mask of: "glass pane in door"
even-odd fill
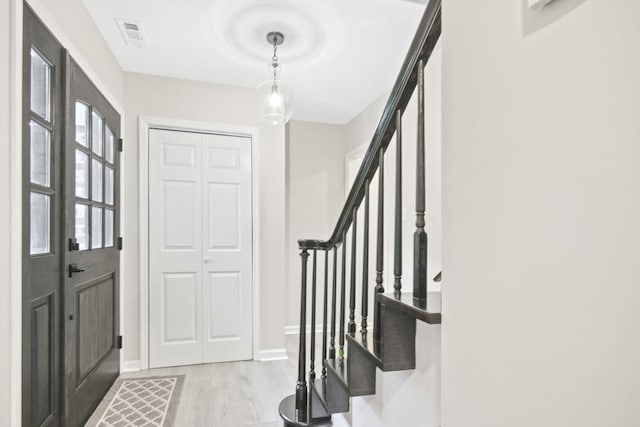
[[[89,234],[89,209],[88,205],[82,204],[75,204],[75,237],[79,246],[79,250],[88,250]]]
[[[100,156],[104,155],[103,154],[103,118],[94,110],[92,113],[92,148],[93,152]]]
[[[104,247],[114,247],[114,210],[106,209],[105,212],[105,216]]]
[[[103,244],[103,238],[102,229],[103,219],[102,215],[103,209],[98,207],[92,207],[91,226],[91,248],[96,249],[101,248]]]
[[[30,121],[30,167],[31,183],[38,184],[46,187],[50,187],[51,144],[51,132],[36,122]]]
[[[114,170],[106,165],[105,167],[105,203],[110,205],[114,205],[114,181],[115,177]]]
[[[30,206],[30,255],[50,253],[50,196],[43,194],[32,192]]]
[[[76,167],[75,174],[75,193],[76,197],[87,199],[89,198],[89,155],[80,150],[76,149],[75,162],[76,162],[75,167]]]
[[[113,133],[109,127],[105,125],[105,132],[106,136],[105,143],[105,158],[109,163],[114,164],[115,137]]]
[[[99,202],[102,202],[103,198],[103,164],[99,160],[93,159],[92,162],[92,180],[91,184],[92,192],[92,200]]]
[[[30,107],[33,112],[48,121],[51,121],[51,66],[33,47],[31,50],[31,77],[30,86],[31,92]]]
[[[75,134],[76,142],[85,147],[88,147],[88,138],[89,116],[89,109],[87,105],[81,102],[76,102],[75,105],[76,112],[75,123]]]

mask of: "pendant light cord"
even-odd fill
[[[274,85],[276,84],[277,78],[277,73],[278,61],[279,59],[277,55],[277,38],[274,38],[273,47],[272,65],[273,69],[273,73]]]

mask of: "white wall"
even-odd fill
[[[124,167],[125,180],[128,184],[125,201],[127,262],[125,297],[125,359],[130,364],[140,359],[140,322],[138,212],[138,119],[139,115],[226,125],[260,126],[254,91],[249,89],[217,85],[131,73],[125,73],[126,113],[125,151],[127,156]],[[285,282],[285,141],[283,127],[264,126],[260,129],[258,166],[259,170],[260,224],[260,323],[261,350],[283,349]]]
[[[287,174],[287,270],[286,325],[296,330],[299,324],[300,308],[300,259],[297,241],[301,239],[312,239],[325,240],[329,238],[336,223],[344,202],[344,168],[343,161],[345,146],[345,126],[296,121],[291,121],[288,126],[287,137],[287,158],[286,162]],[[318,253],[318,290],[322,289],[324,284],[324,253]],[[324,293],[319,291],[318,295],[319,311]],[[331,277],[331,262],[328,276]],[[322,323],[319,316],[316,324]]]
[[[362,145],[368,146],[370,144],[376,128],[386,105],[390,92],[386,92],[374,101],[365,109],[345,125],[346,139],[347,137],[345,151],[348,152]]]
[[[637,306],[640,299],[640,165],[640,48],[640,3],[636,0],[558,0],[538,13],[526,13],[525,1],[495,0],[490,2],[444,1],[443,92],[443,203],[444,265],[442,345],[442,422],[445,427],[640,426],[640,367],[640,311]]]

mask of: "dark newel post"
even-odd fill
[[[384,151],[380,150],[379,156],[378,191],[377,234],[376,271],[376,284],[374,298],[374,339],[379,341],[381,337],[380,323],[381,307],[377,299],[377,294],[384,293],[383,280],[383,260],[384,238],[384,155]]]
[[[315,347],[316,335],[316,303],[317,281],[317,250],[313,249],[312,268],[312,285],[311,306],[311,310],[310,351],[311,355],[310,362],[310,381],[314,381],[316,376],[315,371],[315,361],[316,351]]]
[[[356,330],[355,315],[356,293],[356,250],[357,228],[357,209],[354,209],[352,216],[352,239],[350,273],[350,304],[349,306],[350,310],[349,315],[348,334],[354,335]]]
[[[346,231],[343,231],[342,238],[342,258],[341,281],[341,299],[340,316],[339,357],[341,360],[344,356],[345,326],[345,322],[346,280]]]
[[[332,305],[331,332],[329,354],[329,359],[335,359],[335,338],[336,326],[337,304],[337,254],[338,248],[336,245],[333,249],[333,260],[332,293]]]
[[[363,253],[362,286],[361,314],[362,318],[361,323],[361,334],[367,334],[368,305],[368,289],[369,285],[368,283],[369,267],[368,263],[369,255],[369,204],[370,190],[369,188],[370,182],[367,178],[365,185],[365,201],[363,239]]]
[[[425,141],[424,118],[424,63],[422,59],[417,64],[418,82],[418,125],[417,146],[416,183],[416,229],[414,233],[414,282],[413,293],[414,303],[422,307],[426,307],[427,291],[427,235],[425,231]]]
[[[402,113],[399,109],[396,114],[396,152],[395,183],[395,205],[394,228],[394,291],[396,298],[400,298],[402,285],[401,281],[402,273]]]
[[[324,254],[325,254],[324,259],[324,285],[323,316],[322,346],[322,379],[326,378],[326,369],[324,361],[326,360],[327,354],[327,343],[328,313],[328,267],[329,249],[325,249]]]
[[[299,345],[298,378],[296,388],[296,414],[298,420],[306,419],[307,413],[307,385],[305,375],[306,341],[306,299],[307,277],[307,263],[309,255],[306,249],[302,249],[301,254],[302,267],[301,268],[301,287],[300,320]]]

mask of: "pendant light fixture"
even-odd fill
[[[273,48],[273,55],[269,67],[270,75],[271,79],[262,83],[257,88],[257,92],[259,97],[261,120],[274,125],[279,125],[287,123],[291,117],[292,113],[292,92],[289,86],[280,79],[281,67],[277,53],[278,46],[284,42],[284,35],[279,32],[268,32],[266,39]]]

